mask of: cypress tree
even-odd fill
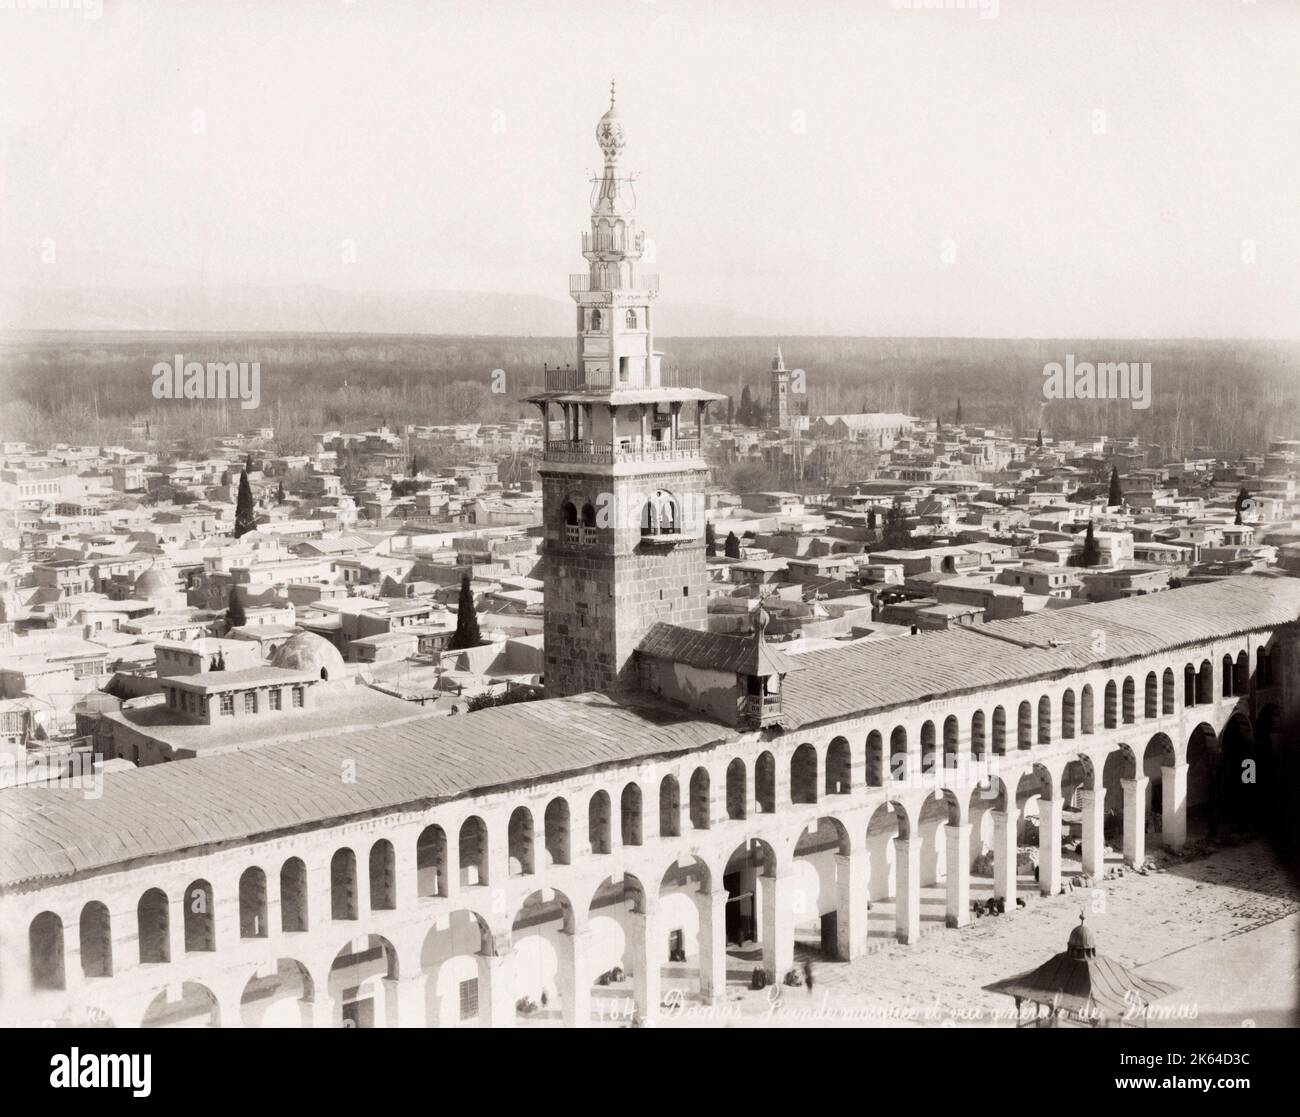
[[[738,538],[733,531],[729,533],[724,546],[724,553],[727,558],[736,559],[740,559],[740,544]]]
[[[243,626],[247,623],[246,615],[239,591],[238,586],[232,586],[229,593],[227,610],[225,616],[227,630]]]
[[[469,572],[467,570],[462,576],[460,591],[458,600],[456,629],[448,646],[452,651],[478,646],[483,642],[477,618]]]
[[[716,531],[712,521],[706,521],[705,534],[705,541],[706,557],[716,557]]]
[[[1093,522],[1089,520],[1087,527],[1080,563],[1083,567],[1091,567],[1097,565],[1100,560],[1100,548],[1094,536]]]
[[[1036,442],[1037,448],[1041,450],[1043,447],[1043,441],[1041,428],[1039,428],[1037,432],[1037,438]]]
[[[238,538],[256,528],[253,498],[246,470],[241,475],[238,491],[234,530],[234,537]]]
[[[958,398],[956,406],[955,423],[960,426],[962,423],[962,410],[960,398]]]
[[[1123,499],[1119,476],[1117,467],[1113,466],[1109,486],[1109,492],[1107,502],[1108,506],[1119,506],[1123,504]]]
[[[278,504],[283,504],[286,499],[286,494],[282,480],[278,486],[276,499]]]

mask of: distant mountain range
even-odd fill
[[[262,288],[236,285],[182,285],[153,287],[29,287],[0,289],[0,330],[39,330],[349,333],[430,334],[557,337],[571,334],[574,323],[573,303],[535,295],[465,291],[355,292],[314,285],[288,285]],[[655,309],[657,336],[769,336],[799,332],[785,324],[708,305],[665,303]]]

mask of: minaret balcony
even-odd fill
[[[610,276],[611,281],[608,285],[594,284],[589,273],[570,273],[569,288],[571,295],[602,291],[644,293],[654,297],[659,293],[659,275],[642,273],[635,281],[625,285],[618,282],[616,277]]]
[[[643,443],[638,440],[628,440],[615,444],[586,441],[552,440],[545,444],[545,460],[549,462],[581,464],[613,464],[627,462],[658,462],[695,459],[700,456],[700,440],[696,438],[679,438],[670,443],[651,442]]]

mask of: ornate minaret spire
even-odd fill
[[[569,276],[569,290],[575,304],[576,365],[544,369],[545,389],[529,398],[541,409],[545,442],[540,474],[543,482],[546,689],[549,696],[635,687],[637,678],[633,657],[638,643],[655,622],[706,628],[708,599],[703,537],[707,468],[702,451],[706,408],[722,396],[683,382],[693,379],[661,370],[661,354],[654,349],[654,303],[659,277],[639,271],[646,243],[635,222],[631,180],[617,166],[626,141],[623,124],[616,108],[616,85],[610,82],[610,106],[596,125],[596,139],[605,163],[592,191],[590,229],[581,236],[587,270]]]

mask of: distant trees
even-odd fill
[[[226,631],[236,628],[241,627],[248,622],[238,586],[232,586],[229,592],[227,608],[225,615]]]
[[[740,557],[740,541],[733,531],[729,533],[724,545],[724,553],[726,558],[738,560]]]
[[[256,529],[253,498],[246,470],[241,473],[237,498],[234,529],[234,538],[240,538],[245,534]]]
[[[448,646],[452,651],[478,646],[483,643],[478,621],[471,583],[470,574],[467,570],[462,576],[457,608],[457,617],[456,628]]]
[[[1109,491],[1107,501],[1107,506],[1120,506],[1124,503],[1121,485],[1117,467],[1113,465],[1109,485]]]

